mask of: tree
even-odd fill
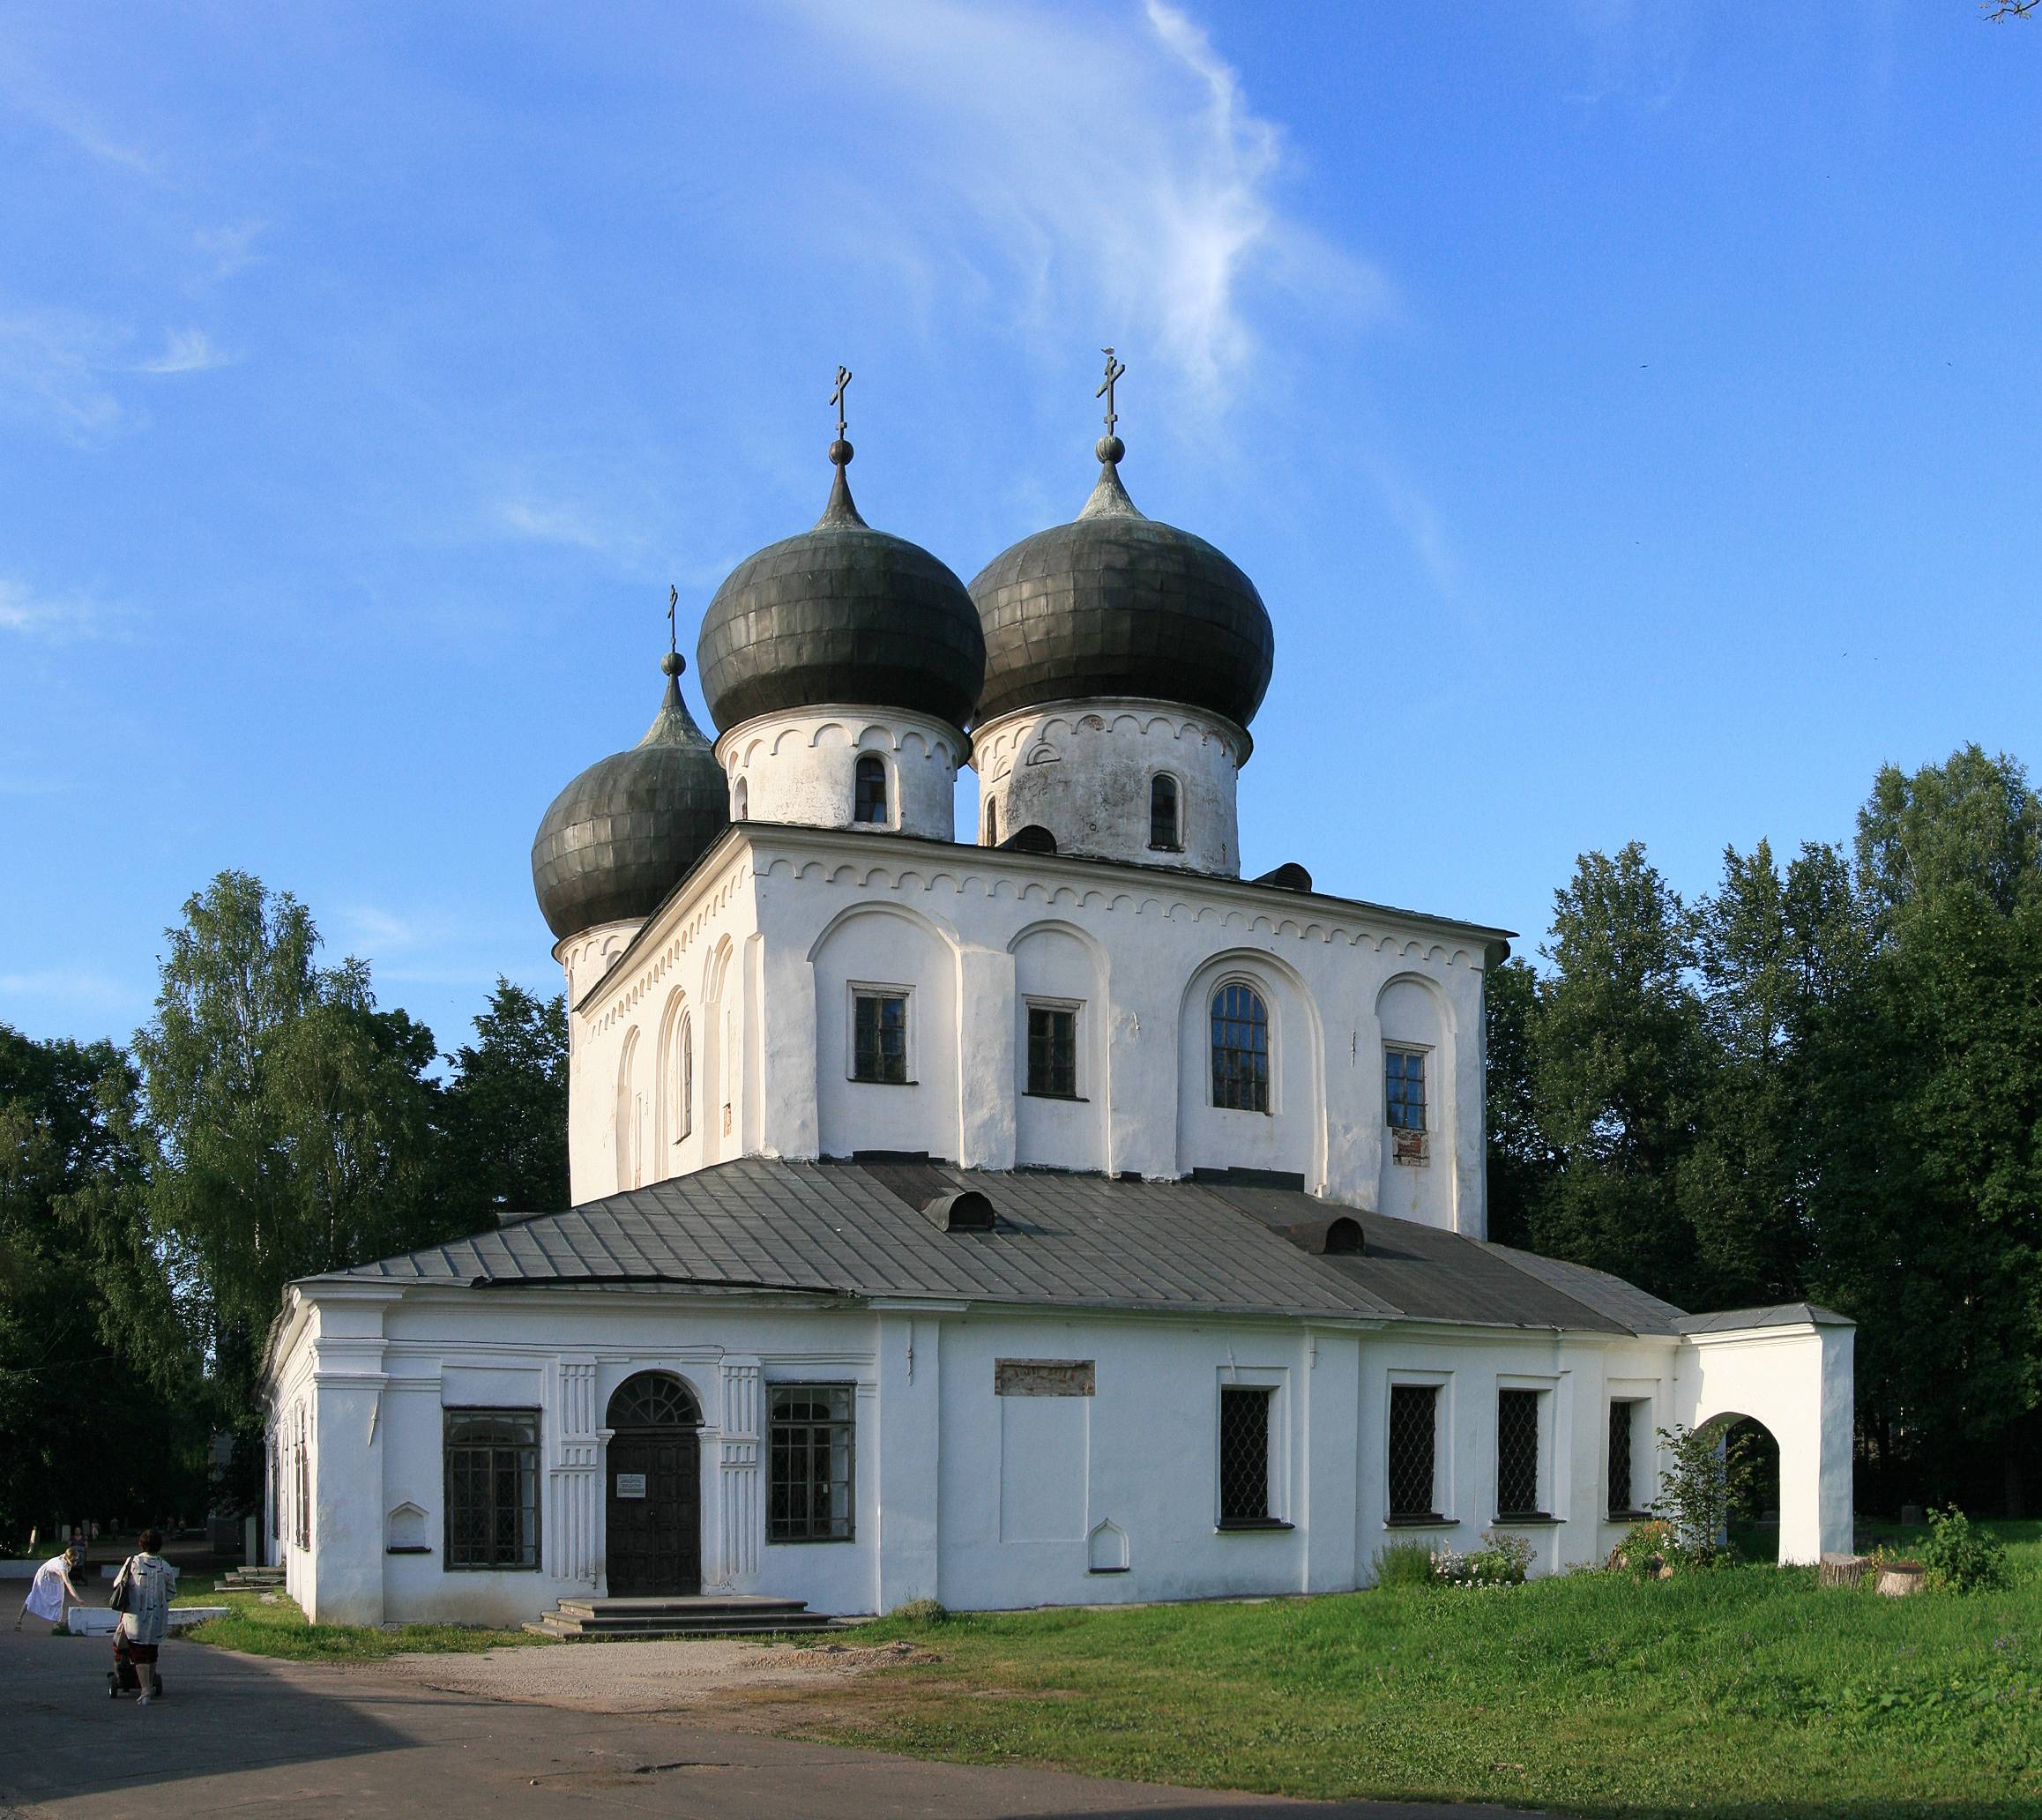
[[[2023,1504],[2023,1462],[2038,1443],[2042,1394],[2042,813],[2016,761],[1970,746],[1911,775],[1885,767],[1859,818],[1856,877],[1872,947],[1864,989],[1843,1008],[1825,1105],[1843,1138],[1822,1160],[1817,1208],[1823,1286],[1859,1322],[1859,1412],[1888,1459],[1905,1462],[1919,1485],[1961,1483],[1980,1455],[1998,1457],[2001,1499],[2011,1512]]]
[[[506,1212],[560,1211],[570,1205],[568,1134],[568,1036],[564,999],[559,995],[542,1000],[499,975],[487,1010],[475,1019],[477,1041],[448,1057],[455,1070],[445,1097],[444,1191],[448,1213],[467,1230],[486,1229]]]
[[[196,1352],[175,1317],[164,1261],[147,1236],[139,1190],[145,1160],[133,1140],[136,1081],[124,1056],[108,1043],[34,1042],[0,1025],[0,1533],[14,1538],[66,1518],[197,1516],[205,1508],[205,1428]]]
[[[1634,841],[1612,856],[1584,854],[1570,885],[1556,893],[1552,937],[1541,951],[1551,971],[1539,982],[1532,1094],[1539,1126],[1558,1161],[1532,1213],[1532,1238],[1540,1250],[1621,1273],[1677,1302],[1690,1291],[1696,1272],[1674,1190],[1674,1173],[1692,1141],[1703,1020],[1689,974],[1692,950],[1682,902]]]
[[[1496,1242],[1523,1247],[1531,1244],[1538,1211],[1558,1164],[1539,1121],[1534,1076],[1539,1042],[1538,975],[1527,962],[1514,958],[1490,971],[1486,982],[1486,1100],[1487,1217],[1488,1236]]]
[[[437,1055],[430,1032],[402,1012],[377,1011],[365,965],[351,959],[330,970],[315,965],[320,937],[304,906],[243,873],[224,872],[186,904],[184,924],[169,931],[154,1020],[136,1040],[159,1155],[148,1178],[153,1228],[175,1250],[187,1316],[206,1333],[215,1378],[246,1435],[258,1346],[288,1280],[454,1235],[434,1189],[438,1087],[427,1073]]]

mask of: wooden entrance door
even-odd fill
[[[691,1596],[701,1591],[699,1444],[695,1429],[667,1428],[616,1432],[607,1445],[607,1590],[613,1597]]]

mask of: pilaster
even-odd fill
[[[720,1560],[715,1578],[720,1589],[749,1591],[758,1573],[764,1519],[761,1461],[764,1420],[764,1391],[761,1363],[756,1357],[728,1356],[720,1362],[721,1434],[719,1442]]]

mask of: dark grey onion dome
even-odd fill
[[[770,546],[742,563],[720,586],[705,615],[698,642],[698,661],[705,700],[719,730],[760,715],[833,703],[896,708],[925,713],[963,730],[979,693],[986,654],[978,615],[959,578],[936,557],[910,541],[867,526],[853,505],[845,474],[851,446],[840,439],[831,451],[838,469],[827,509],[813,530]]]
[[[579,774],[559,794],[542,818],[531,852],[533,883],[540,909],[555,937],[566,938],[606,922],[646,917],[719,834],[728,822],[728,786],[709,742],[694,722],[679,692],[678,678],[685,661],[671,652],[661,661],[667,676],[664,702],[644,738],[633,748],[601,760]]]
[[[980,725],[1012,711],[1070,699],[1117,696],[1157,699],[1204,709],[1247,727],[1263,698],[1273,669],[1274,638],[1269,615],[1253,583],[1225,554],[1196,535],[1146,518],[1135,508],[1117,474],[1124,445],[1110,435],[1097,445],[1102,466],[1093,491],[1077,520],[1026,537],[988,563],[970,586],[986,641],[987,666],[975,719]]]

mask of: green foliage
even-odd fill
[[[1429,1585],[1433,1582],[1434,1557],[1432,1549],[1423,1543],[1409,1542],[1389,1545],[1377,1551],[1374,1558],[1375,1583],[1380,1589]]]
[[[227,1615],[196,1626],[186,1634],[192,1641],[272,1659],[308,1661],[371,1661],[405,1653],[473,1652],[497,1648],[544,1645],[548,1640],[522,1630],[446,1624],[403,1624],[378,1628],[309,1623],[301,1607],[287,1597],[214,1590],[205,1581],[186,1578],[176,1604],[227,1605]]]
[[[1656,1578],[1663,1568],[1678,1566],[1681,1555],[1678,1535],[1673,1525],[1660,1518],[1636,1524],[1613,1550],[1608,1565],[1613,1570],[1640,1578]]]
[[[145,1162],[134,1141],[134,1076],[111,1045],[34,1041],[0,1024],[0,1533],[25,1540],[30,1530],[95,1514],[144,1518],[202,1515],[205,1504],[205,1430],[195,1349],[175,1317],[166,1264],[149,1239],[141,1204]]]
[[[946,1609],[939,1601],[932,1598],[923,1598],[905,1602],[890,1615],[892,1619],[905,1625],[925,1627],[943,1623],[948,1616]]]
[[[1669,1564],[1695,1566],[1710,1564],[1722,1558],[1732,1501],[1732,1472],[1726,1454],[1718,1451],[1719,1435],[1714,1428],[1690,1429],[1679,1424],[1657,1430],[1664,1458],[1655,1508],[1664,1513],[1663,1522],[1672,1536]]]
[[[475,1021],[477,1041],[449,1056],[455,1071],[443,1106],[445,1193],[450,1212],[458,1210],[466,1230],[486,1230],[505,1213],[560,1211],[570,1205],[568,1139],[568,1048],[566,1011],[562,996],[541,1000],[499,975],[488,1008]]]
[[[2002,1589],[2009,1584],[2009,1572],[2005,1545],[1991,1532],[1976,1529],[1962,1511],[1953,1507],[1927,1512],[1929,1536],[1920,1554],[1932,1589],[1965,1593]]]
[[[1461,1555],[1450,1548],[1439,1550],[1431,1556],[1432,1578],[1436,1584],[1472,1588],[1524,1585],[1527,1579],[1534,1549],[1527,1539],[1517,1535],[1492,1529],[1483,1532],[1481,1547]]]
[[[1715,1309],[1809,1297],[1856,1318],[1861,1500],[1876,1505],[1962,1485],[2018,1509],[2024,1461],[2042,1458],[2042,812],[2019,764],[1970,746],[1919,772],[1882,769],[1860,816],[1854,851],[1809,844],[1783,867],[1767,843],[1725,853],[1720,883],[1689,907],[1636,847],[1584,855],[1556,906],[1540,969],[1508,963],[1489,976],[1487,1108],[1494,1235],[1621,1274],[1687,1308]]]

